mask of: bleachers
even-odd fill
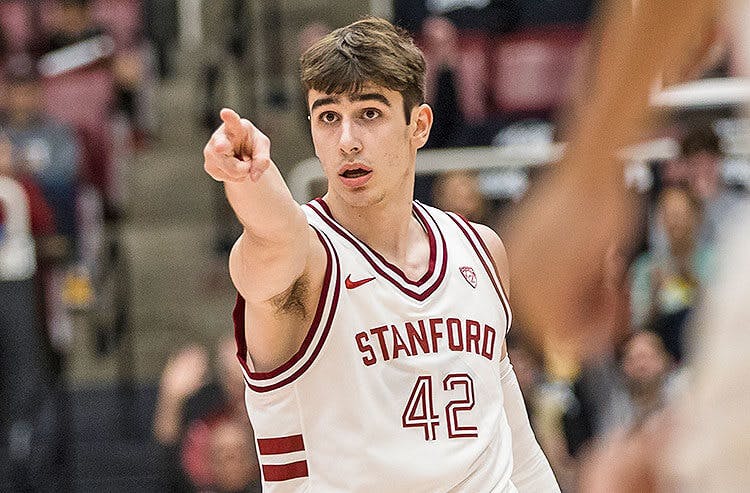
[[[587,41],[586,30],[577,26],[555,26],[549,27],[527,29],[495,39],[489,65],[492,95],[495,111],[502,115],[549,115],[567,101],[571,91],[571,85],[576,68],[580,67],[580,57]]]
[[[559,110],[568,104],[580,76],[578,68],[582,66],[583,57],[587,55],[588,31],[583,25],[567,24],[523,28],[506,34],[489,34],[475,30],[458,32],[455,43],[456,54],[453,69],[461,121],[465,123],[468,138],[453,139],[460,145],[489,145],[493,136],[483,136],[488,132],[494,134],[506,126],[527,118],[539,118],[549,121],[554,120]],[[445,62],[428,48],[425,53],[430,70],[436,70]],[[435,74],[428,76],[428,84],[434,84]]]

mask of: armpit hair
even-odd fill
[[[275,307],[278,312],[286,314],[295,313],[304,318],[306,314],[306,310],[304,302],[308,288],[308,284],[307,276],[304,275],[299,278],[286,290],[270,299],[271,304]]]

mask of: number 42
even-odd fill
[[[402,424],[404,428],[423,428],[425,440],[436,440],[436,429],[440,423],[440,416],[434,412],[433,385],[433,377],[429,375],[418,376],[402,415]],[[464,392],[463,398],[453,400],[447,403],[445,410],[448,438],[474,438],[478,436],[477,426],[463,426],[458,423],[458,413],[472,410],[475,403],[473,379],[467,374],[448,374],[443,381],[443,390],[448,391],[453,391],[462,387]]]

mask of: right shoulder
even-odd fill
[[[276,368],[291,358],[299,349],[313,320],[330,266],[332,254],[332,248],[323,235],[310,225],[304,238],[297,238],[298,242],[306,245],[304,262],[301,271],[282,282],[277,281],[274,272],[288,269],[283,246],[278,247],[280,251],[272,251],[260,258],[247,261],[240,252],[249,246],[241,243],[247,239],[239,238],[230,256],[230,271],[235,285],[244,300],[244,334],[249,355],[254,363],[255,371],[268,371]]]

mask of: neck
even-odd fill
[[[404,194],[397,198],[387,198],[376,204],[369,204],[365,206],[353,206],[329,193],[325,198],[335,219],[356,237],[378,252],[390,261],[399,264],[406,259],[408,252],[408,246],[413,245],[424,235],[422,228],[412,214],[413,207],[411,194]]]

